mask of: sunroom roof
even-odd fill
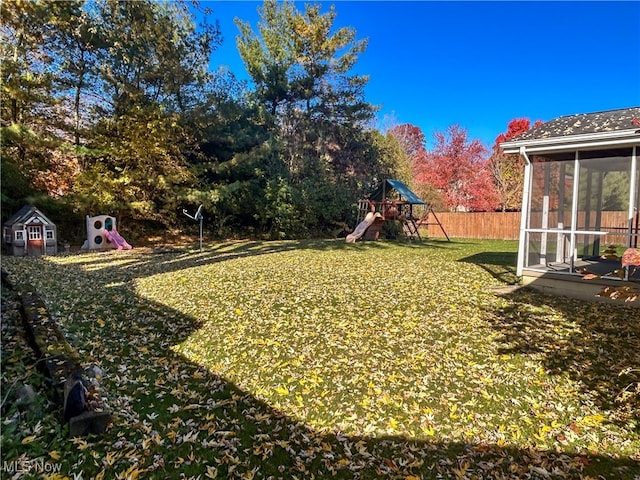
[[[631,122],[635,117],[640,122],[640,107],[629,108],[592,113],[576,114],[558,117],[539,126],[531,129],[512,139],[512,141],[520,140],[537,139],[594,133],[633,129],[639,129],[640,125],[635,125]]]
[[[611,145],[635,143],[640,139],[640,106],[621,109],[590,113],[576,114],[558,117],[529,130],[500,145],[506,153],[515,153],[520,146],[541,148],[545,147],[560,148],[568,146],[586,146],[590,144],[597,146],[603,141]]]

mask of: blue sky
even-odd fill
[[[349,1],[319,2],[325,11],[334,3],[337,14],[334,27],[354,27],[358,39],[369,38],[368,48],[361,56],[353,72],[371,76],[366,91],[366,101],[381,106],[379,125],[410,123],[420,127],[431,146],[434,131],[444,132],[449,126],[456,124],[467,130],[470,139],[478,139],[490,148],[512,118],[548,121],[558,116],[640,106],[640,1],[610,2],[589,2],[453,1],[445,2],[423,1]],[[201,5],[214,10],[208,18],[219,20],[224,39],[223,44],[212,56],[212,66],[227,65],[238,78],[249,79],[234,43],[238,30],[233,20],[237,17],[249,23],[257,31],[259,1],[201,1]],[[297,2],[298,10],[304,10],[304,3]]]

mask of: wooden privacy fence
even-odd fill
[[[501,239],[518,239],[520,226],[520,212],[475,212],[471,213],[463,212],[436,212],[437,217],[449,237],[456,238]],[[421,227],[427,231],[427,236],[434,238],[444,238],[445,236],[439,226],[431,224],[427,227],[425,226]],[[428,220],[432,222],[433,218]]]
[[[496,239],[515,240],[519,238],[521,212],[475,212],[471,213],[449,212],[436,212],[436,215],[449,237],[456,238]],[[628,211],[603,211],[601,219],[601,230],[619,232],[628,228]],[[445,236],[438,225],[421,226],[421,234],[434,238],[444,238]],[[536,213],[532,213],[531,225],[539,228],[541,221],[536,219]],[[584,216],[578,216],[578,221],[584,222]],[[591,228],[595,225],[595,219],[590,222]],[[549,222],[554,221],[550,213]],[[429,218],[429,222],[434,222],[434,218]],[[570,222],[570,218],[567,218],[567,226]],[[538,212],[537,217],[541,217]]]

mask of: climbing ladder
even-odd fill
[[[422,241],[422,238],[419,232],[419,220],[414,213],[414,205],[405,203],[400,205],[400,214],[396,217],[400,222],[405,239],[411,241]]]
[[[357,224],[358,224],[363,221],[366,216],[370,211],[370,205],[368,201],[364,200],[360,200],[358,203],[358,207]]]
[[[404,217],[402,223],[402,227],[405,238],[412,241],[414,240],[421,241],[422,239],[420,235],[418,225],[413,217]]]

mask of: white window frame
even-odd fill
[[[40,226],[35,226],[31,225],[27,227],[28,237],[28,241],[33,241],[42,240],[42,227]]]

